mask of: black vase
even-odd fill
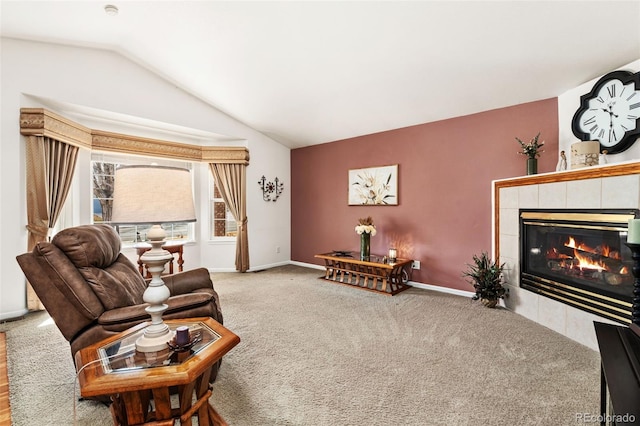
[[[370,255],[370,240],[371,234],[366,232],[361,233],[360,250],[360,260],[367,260],[368,262]]]

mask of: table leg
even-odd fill
[[[325,275],[325,279],[330,279],[333,268],[332,267],[332,261],[328,259],[325,259],[325,270],[326,268]]]
[[[227,422],[223,419],[217,411],[209,404],[207,404],[209,411],[209,417],[211,420],[213,426],[228,426]]]
[[[182,249],[178,251],[178,260],[177,258],[178,270],[179,272],[183,272],[183,266],[184,262],[183,257],[183,251]]]

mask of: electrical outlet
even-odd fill
[[[411,266],[412,268],[413,269],[420,270],[420,261],[414,260]]]
[[[280,246],[277,246],[276,249],[276,253],[280,253],[281,249]]]

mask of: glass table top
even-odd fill
[[[98,356],[106,374],[114,372],[181,364],[208,346],[220,339],[220,335],[203,322],[187,322],[182,321],[174,323],[166,322],[169,327],[173,332],[177,327],[184,326],[189,327],[190,344],[180,349],[172,349],[168,344],[166,350],[150,353],[136,352],[135,342],[143,334],[146,327],[128,334],[117,340],[98,348]]]
[[[387,265],[391,265],[405,261],[407,259],[398,259],[394,262],[390,262],[387,256],[372,254],[364,259],[360,259],[360,253],[356,251],[334,251],[326,254],[326,255],[341,258],[345,258],[345,260],[351,259],[356,260],[362,260],[367,262],[383,264]]]

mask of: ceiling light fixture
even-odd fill
[[[106,5],[104,8],[105,11],[108,16],[114,16],[118,15],[119,10],[118,9],[115,5]]]

